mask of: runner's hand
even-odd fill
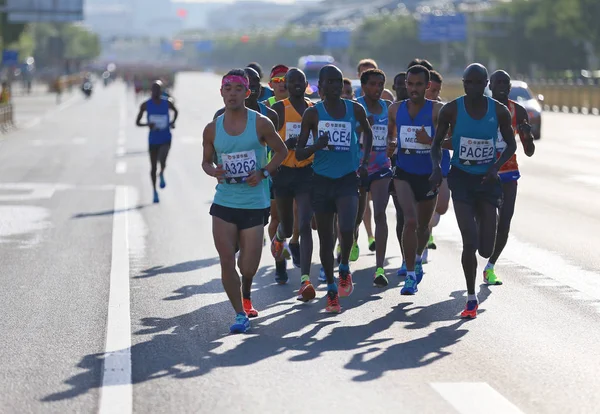
[[[531,132],[531,125],[525,120],[524,119],[522,123],[518,125],[518,130],[523,134],[528,136]]]
[[[152,122],[148,124],[148,125],[150,129],[151,130],[155,130],[155,128],[156,124]]]
[[[359,173],[360,177],[364,179],[368,177],[368,164],[363,162],[359,168]]]
[[[432,173],[429,178],[429,181],[431,188],[432,191],[436,191],[441,185],[442,181],[442,175],[441,168],[437,167],[434,167]]]
[[[488,170],[488,171],[482,180],[482,184],[491,183],[495,181],[499,181],[498,169],[494,163]]]
[[[387,147],[387,154],[388,158],[391,158],[394,154],[397,148],[397,142],[395,141],[391,141],[393,142],[388,142]]]
[[[426,131],[425,130],[423,125],[422,128],[416,131],[416,139],[418,143],[427,145],[431,145],[432,141],[431,137],[430,137]]]
[[[224,183],[225,181],[225,176],[226,172],[223,168],[222,164],[218,164],[214,169],[211,175],[216,178],[219,183]]]
[[[296,148],[298,140],[297,138],[291,138],[285,141],[285,143],[286,147],[290,150],[292,150]]]
[[[264,176],[262,172],[263,171],[257,170],[251,174],[247,177],[246,182],[250,187],[255,187],[261,182],[264,177]]]
[[[322,149],[328,146],[329,140],[329,136],[330,138],[329,132],[323,132],[325,133],[321,133],[321,134],[314,144],[317,149]]]
[[[170,122],[170,127],[171,129],[175,129],[175,124],[173,121],[171,124]]]

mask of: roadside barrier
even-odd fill
[[[10,102],[6,104],[0,104],[0,129],[3,134],[15,128],[13,112],[13,106]]]

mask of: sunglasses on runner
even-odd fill
[[[280,76],[282,77],[275,77],[271,78],[271,83],[284,83],[285,81],[285,76]]]

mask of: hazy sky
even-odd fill
[[[229,3],[233,3],[237,1],[257,1],[255,0],[171,0],[171,2],[180,3],[213,3],[218,4]],[[262,0],[260,1],[268,2],[284,4],[316,2],[321,0]]]

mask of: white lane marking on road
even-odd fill
[[[117,148],[116,155],[120,157],[124,156],[126,152],[126,149],[122,146],[121,146]]]
[[[562,258],[559,252],[552,252],[519,240],[511,235],[502,255],[502,259],[525,267],[543,275],[543,279],[538,277],[535,285],[554,286],[558,284],[549,284],[549,279],[556,281],[560,285],[565,285],[579,291],[577,298],[587,297],[588,300],[600,300],[600,273],[586,270],[575,265]],[[462,240],[451,206],[446,219],[442,219],[435,230],[436,236],[443,240],[447,240],[461,246]]]
[[[126,141],[126,139],[124,135],[124,133],[123,131],[123,136],[119,136],[118,141],[117,139],[117,143],[120,147],[121,146],[125,145]]]
[[[126,186],[118,186],[115,191],[115,196],[113,222],[112,255],[110,278],[108,313],[106,335],[106,344],[102,377],[102,386],[100,394],[100,414],[132,413],[132,382],[130,301],[128,224],[129,192]]]
[[[116,164],[115,170],[117,174],[123,174],[127,172],[127,163],[124,161],[118,161]]]
[[[524,414],[521,410],[509,401],[487,383],[483,382],[476,382],[472,383],[464,382],[462,383],[430,383],[431,387],[436,391],[453,407],[461,414],[481,413],[492,414]]]

